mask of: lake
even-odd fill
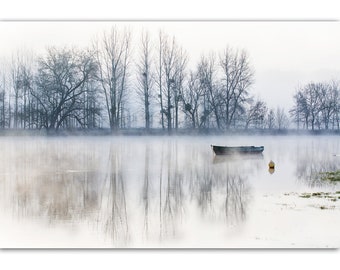
[[[70,137],[0,137],[0,218],[1,222],[0,241],[1,248],[336,248],[340,247],[340,183],[322,180],[322,173],[339,170],[340,164],[340,141],[338,136],[227,136],[133,137],[86,136]],[[231,145],[264,145],[263,155],[222,157],[213,155],[210,144]],[[275,171],[269,171],[268,164],[271,159],[275,162]]]

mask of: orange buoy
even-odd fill
[[[271,160],[268,165],[269,167],[268,171],[269,171],[270,174],[273,174],[275,171],[275,163]]]

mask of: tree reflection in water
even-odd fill
[[[149,173],[150,147],[149,143],[148,145],[147,143],[145,150],[145,157],[144,174],[143,193],[144,213],[144,233],[146,237],[147,238],[148,238],[149,228],[149,210],[150,190]]]
[[[102,203],[100,207],[102,214],[100,217],[99,222],[103,222],[106,231],[112,238],[113,242],[121,243],[124,245],[129,241],[129,231],[127,211],[127,205],[125,191],[124,166],[122,163],[122,157],[121,157],[123,149],[121,145],[115,145],[111,144],[110,149],[105,179],[104,183],[104,187],[102,191]]]
[[[247,177],[249,174],[249,165],[243,157],[239,157],[235,160],[231,155],[230,157],[220,157],[217,163],[215,158],[213,163],[206,163],[197,161],[198,166],[193,166],[196,170],[194,174],[197,180],[198,187],[191,192],[197,196],[198,207],[200,207],[202,215],[206,215],[210,218],[224,218],[227,224],[234,224],[245,220],[250,191],[247,182]],[[256,160],[254,157],[251,167],[253,167],[254,161],[256,164]],[[218,207],[217,212],[216,211],[216,207]]]
[[[179,149],[177,142],[167,143],[167,148],[162,150],[162,157],[165,156],[166,163],[164,168],[163,157],[161,163],[161,169],[160,185],[161,187],[163,177],[167,180],[164,187],[160,189],[161,215],[160,223],[161,237],[168,237],[173,236],[182,229],[180,225],[184,217],[190,216],[193,209],[189,206],[193,203],[197,205],[194,207],[200,209],[201,217],[217,222],[222,219],[227,224],[234,224],[239,222],[243,222],[246,216],[250,190],[246,179],[250,172],[258,167],[254,166],[262,156],[253,159],[248,162],[241,157],[237,160],[232,159],[226,159],[218,165],[211,162],[211,153],[205,151],[190,145],[186,148]],[[162,198],[163,192],[165,197],[163,203]]]
[[[125,247],[141,240],[142,234],[146,241],[152,239],[162,241],[176,238],[179,234],[183,235],[192,221],[199,222],[204,219],[229,225],[245,221],[250,195],[250,191],[247,179],[257,167],[257,159],[252,161],[227,159],[215,164],[212,160],[212,154],[205,146],[179,143],[174,139],[165,140],[160,144],[134,142],[135,146],[128,148],[129,142],[115,143],[108,141],[101,143],[84,141],[55,140],[48,140],[31,145],[29,141],[21,145],[15,145],[10,158],[1,165],[1,170],[6,166],[13,169],[13,164],[17,164],[16,172],[9,177],[0,179],[7,182],[7,205],[20,219],[33,217],[42,222],[47,219],[49,225],[75,224],[85,224],[99,234],[105,234],[115,247]],[[198,221],[192,218],[196,212],[200,213]],[[142,198],[142,204],[140,204],[136,198]]]
[[[178,152],[178,146],[176,142],[168,142],[167,145],[166,151],[162,153],[162,159],[160,171],[161,171],[160,182],[160,239],[167,236],[175,236],[176,234],[178,223],[181,223],[182,216],[184,211],[183,190],[184,186],[183,179],[183,170],[179,167]],[[166,169],[163,168],[164,165],[163,156],[166,156]],[[163,184],[163,176],[166,180]]]

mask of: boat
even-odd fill
[[[264,150],[264,146],[223,146],[211,145],[211,146],[213,150],[216,155],[222,155],[241,154],[261,154]]]

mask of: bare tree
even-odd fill
[[[202,102],[202,100],[204,96],[204,89],[201,85],[200,83],[198,74],[196,73],[191,72],[190,75],[187,85],[188,86],[184,88],[183,97],[184,108],[183,109],[184,113],[189,117],[191,121],[191,125],[193,129],[197,128],[200,124],[199,113],[199,108]]]
[[[23,123],[23,125],[22,123],[24,129],[29,128],[31,127],[32,101],[32,96],[30,93],[30,88],[31,90],[34,84],[34,76],[33,72],[32,67],[30,63],[26,63],[26,64],[22,66],[21,75],[23,102],[22,100],[23,104],[22,103],[23,108],[21,111],[21,119]]]
[[[218,128],[221,128],[220,121],[220,115],[218,109],[221,101],[221,97],[219,92],[219,88],[217,86],[215,75],[216,71],[215,62],[215,56],[212,54],[209,55],[211,56],[207,57],[202,56],[198,65],[197,71],[199,79],[200,85],[204,92],[203,101],[203,112],[200,118],[201,124],[199,125],[205,128],[210,128],[211,123],[210,122],[210,115],[213,111]]]
[[[301,121],[307,130],[310,126],[313,131],[317,125],[321,129],[320,116],[323,109],[324,104],[325,104],[323,96],[327,91],[327,84],[321,83],[316,83],[312,82],[300,88],[294,96],[295,104],[291,111],[290,111],[296,122],[298,122],[298,127],[299,129],[299,124]]]
[[[7,122],[7,104],[6,85],[6,76],[3,71],[2,73],[0,73],[0,113],[0,126],[3,130],[6,126]]]
[[[304,86],[299,88],[297,92],[294,96],[294,107],[290,111],[291,115],[298,124],[298,129],[301,122],[306,129],[311,128],[313,131],[315,128],[322,129],[329,129],[331,122],[333,128],[339,127],[338,122],[339,124],[339,87],[337,82],[333,81],[331,82],[315,83],[313,82],[309,83]]]
[[[339,82],[332,82],[331,85],[332,90],[331,90],[333,98],[333,104],[334,110],[330,118],[332,123],[332,128],[335,129],[340,130],[340,87]]]
[[[306,99],[302,90],[298,89],[294,96],[293,96],[295,104],[294,105],[290,112],[291,117],[293,118],[297,125],[297,129],[300,129],[300,124],[305,125],[305,128],[308,129],[309,110],[307,104]]]
[[[83,101],[82,96],[87,89],[85,85],[87,81],[94,77],[96,70],[96,65],[93,60],[93,56],[91,52],[66,49],[49,48],[45,58],[40,58],[38,62],[38,72],[36,80],[37,87],[31,90],[31,94],[37,101],[40,118],[39,128],[43,127],[49,130],[54,129],[58,129],[64,125],[67,120],[73,119],[83,127],[84,123],[80,116],[80,112],[83,107]]]
[[[15,58],[12,59],[11,73],[11,77],[14,95],[14,120],[13,124],[15,129],[20,127],[25,129],[31,127],[31,107],[32,97],[30,93],[30,89],[32,88],[34,83],[33,64],[33,56],[30,52],[21,53],[23,52],[18,52]]]
[[[163,108],[162,113],[166,115],[168,133],[171,133],[173,126],[173,118],[176,120],[174,125],[177,130],[178,126],[178,116],[179,102],[181,99],[181,95],[182,87],[184,80],[184,71],[186,63],[186,56],[182,49],[178,46],[176,42],[174,37],[171,39],[163,39],[162,62],[162,73],[163,77],[162,82],[163,85],[161,98],[165,101],[162,106]],[[172,115],[175,114],[175,117]]]
[[[162,32],[159,32],[159,39],[158,50],[159,56],[158,54],[157,73],[157,78],[156,82],[158,86],[159,89],[158,96],[160,106],[161,124],[163,131],[165,128],[164,114],[165,116],[166,114],[166,110],[164,109],[163,102],[163,84],[162,80],[163,76],[163,50],[164,40],[164,36]]]
[[[84,87],[86,88],[82,96],[83,104],[82,117],[84,120],[84,127],[92,129],[95,128],[101,127],[102,123],[101,119],[102,115],[103,105],[103,97],[101,94],[100,87],[97,82],[93,79],[87,81]]]
[[[174,125],[177,132],[179,125],[179,105],[183,100],[183,85],[186,78],[185,69],[186,69],[187,59],[186,53],[184,51],[181,47],[178,51],[178,55],[176,60],[176,73],[175,80],[174,95],[175,123]]]
[[[248,54],[244,51],[234,51],[228,47],[220,58],[220,65],[223,71],[222,86],[224,121],[226,129],[229,129],[234,120],[234,118],[237,112],[244,104],[247,100],[247,97],[249,93],[249,89],[254,81],[254,72],[250,65],[249,60]]]
[[[14,120],[13,124],[15,129],[19,128],[18,127],[19,117],[19,101],[21,97],[22,93],[22,87],[21,83],[20,76],[21,71],[20,71],[22,64],[22,59],[20,59],[20,55],[18,54],[16,58],[13,57],[12,61],[11,74],[12,83],[14,96]]]
[[[320,98],[321,105],[320,103],[321,118],[325,129],[328,130],[333,115],[335,115],[337,111],[337,106],[339,98],[339,83],[335,81],[333,81],[329,83],[324,83],[324,87],[321,88]]]
[[[172,128],[172,110],[173,106],[172,101],[172,96],[175,79],[174,80],[176,70],[175,70],[176,45],[174,37],[171,44],[169,44],[169,40],[164,41],[163,54],[163,66],[165,82],[164,92],[164,96],[166,100],[165,110],[166,110],[165,114],[167,119],[167,128],[169,133],[171,132]]]
[[[275,123],[276,119],[275,118],[275,114],[273,109],[270,109],[268,114],[267,115],[267,120],[266,118],[268,130],[269,129],[271,130],[275,128]]]
[[[279,130],[287,129],[289,125],[289,119],[286,113],[285,112],[284,108],[278,107],[276,111],[275,120],[276,118],[276,125]]]
[[[264,101],[262,101],[258,99],[256,102],[252,102],[252,103],[250,106],[249,110],[247,110],[245,128],[248,129],[251,123],[252,124],[253,124],[255,128],[263,128],[263,124],[265,119],[265,115],[267,114],[267,107]]]
[[[99,74],[98,78],[105,97],[105,103],[110,125],[111,131],[116,130],[121,127],[123,122],[124,102],[126,101],[127,87],[128,69],[130,58],[130,51],[131,33],[127,30],[120,32],[117,27],[113,27],[109,33],[104,33],[102,40],[96,44],[97,56],[97,60],[99,64]]]
[[[145,125],[145,127],[148,131],[150,128],[150,122],[151,114],[150,109],[151,111],[150,105],[153,94],[154,74],[152,70],[152,62],[151,47],[149,35],[147,32],[143,32],[141,39],[141,54],[139,62],[137,65],[138,74],[137,78],[138,82],[137,93],[141,100],[142,100],[143,106]]]
[[[324,89],[322,88],[326,87],[321,83],[310,83],[305,86],[304,90],[308,108],[309,106],[310,116],[310,121],[312,130],[314,130],[318,116],[318,115],[321,110],[321,94]]]

